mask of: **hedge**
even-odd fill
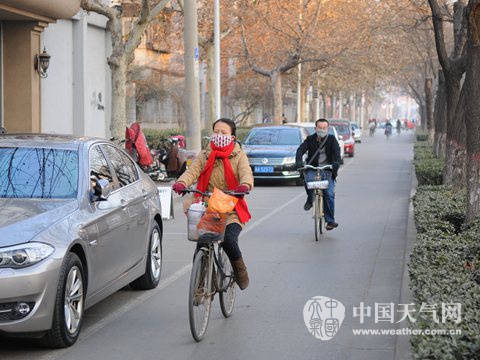
[[[185,135],[185,130],[177,129],[152,129],[144,128],[143,131],[145,135],[148,144],[151,149],[158,149],[165,145],[160,140],[165,139],[171,136],[176,135]],[[239,141],[243,141],[250,129],[250,127],[237,127],[237,138]],[[211,135],[212,131],[208,129],[201,130],[202,142],[202,147],[204,147],[208,141],[204,138]]]
[[[428,141],[429,137],[429,133],[427,132],[421,131],[417,129],[416,132],[416,140],[419,141]]]
[[[445,186],[430,186],[419,186],[413,199],[415,224],[417,228],[417,234],[410,258],[409,267],[410,287],[412,291],[412,299],[416,311],[413,316],[417,321],[409,323],[412,330],[461,330],[461,335],[411,335],[412,355],[414,359],[480,359],[480,351],[480,218],[467,228],[464,223],[466,196],[465,191],[457,191]],[[461,320],[458,324],[451,320],[442,323],[442,304],[461,303]],[[431,313],[420,311],[422,304],[432,305],[436,304],[439,323],[435,322]],[[421,146],[415,146],[415,161],[426,161]]]
[[[441,185],[443,182],[443,175],[444,163],[443,159],[439,159],[434,156],[431,146],[426,142],[417,142],[414,146],[414,162],[415,170],[419,186],[420,185]]]

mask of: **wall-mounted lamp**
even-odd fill
[[[121,0],[111,0],[110,3],[110,7],[115,9],[116,10],[121,14],[123,13],[123,9],[122,2]]]
[[[50,58],[51,56],[47,53],[45,47],[43,51],[40,55],[35,55],[34,60],[34,67],[35,69],[38,73],[41,78],[45,78],[48,76],[47,72],[46,72],[49,66]]]

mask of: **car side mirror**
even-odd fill
[[[343,140],[343,135],[338,135],[339,140]]]
[[[97,200],[103,201],[107,200],[111,192],[112,188],[111,183],[106,179],[100,179],[95,182],[94,191],[93,189],[94,198]]]

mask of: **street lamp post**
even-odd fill
[[[196,0],[185,0],[184,9],[184,17],[185,21],[184,32],[184,49],[185,71],[185,85],[186,107],[186,143],[189,150],[200,151],[201,149],[200,109],[199,67],[198,58],[199,58],[198,39],[197,16],[197,4]]]

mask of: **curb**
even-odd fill
[[[400,304],[410,304],[412,296],[409,286],[409,275],[408,268],[409,256],[411,252],[416,235],[416,229],[414,221],[412,197],[415,195],[418,184],[413,163],[412,161],[412,168],[411,185],[408,217],[407,224],[404,257],[404,262],[400,295]],[[395,343],[395,360],[399,360],[412,359],[412,355],[410,343],[410,335],[397,335]]]

